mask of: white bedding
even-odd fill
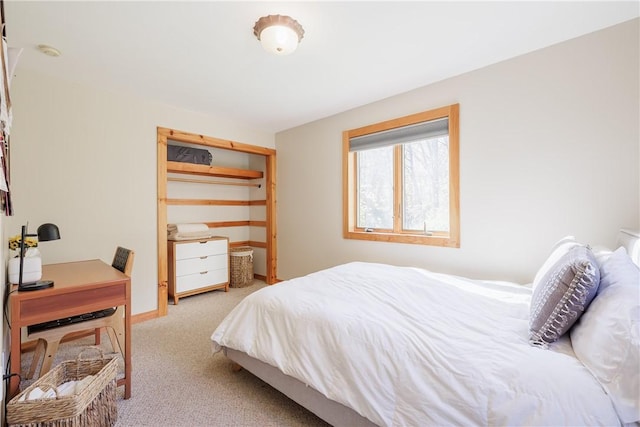
[[[619,420],[609,398],[595,378],[575,357],[568,338],[552,345],[548,351],[528,344],[529,288],[515,284],[477,281],[410,268],[358,262],[339,266],[264,288],[246,297],[224,320],[212,335],[214,352],[225,346],[244,352],[311,386],[329,398],[349,407],[378,425],[620,425]]]

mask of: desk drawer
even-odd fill
[[[180,259],[176,261],[175,269],[175,273],[177,277],[211,270],[226,269],[228,262],[228,258],[226,254],[220,255],[204,255],[206,256],[196,258]]]
[[[199,242],[193,242],[176,244],[175,255],[176,260],[202,257],[200,256],[213,255],[226,254],[228,242],[225,238],[218,240],[211,240]]]
[[[181,276],[176,278],[176,292],[180,293],[218,284],[228,282],[228,271],[225,267],[224,269],[212,270],[202,273],[198,273]]]
[[[16,327],[34,324],[56,319],[73,316],[94,311],[105,308],[127,304],[127,283],[123,281],[123,283],[106,286],[78,286],[70,292],[58,294],[30,292],[29,298],[19,302],[19,308],[21,324]]]

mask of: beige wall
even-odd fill
[[[157,306],[157,191],[156,181],[157,151],[156,127],[161,126],[274,148],[274,134],[251,129],[240,124],[131,97],[127,94],[95,89],[20,69],[19,63],[12,85],[12,95],[14,119],[11,144],[12,188],[16,216],[5,219],[4,228],[6,236],[19,233],[21,225],[29,221],[29,231],[34,232],[40,223],[53,222],[59,226],[62,240],[40,244],[44,263],[98,258],[111,262],[117,244],[137,251],[133,273],[132,308],[134,314],[155,310]]]
[[[639,153],[638,20],[627,23],[328,118],[274,136],[239,124],[135,98],[123,93],[94,89],[18,68],[12,86],[14,117],[11,158],[13,199],[16,215],[3,221],[5,236],[16,234],[28,220],[32,232],[44,221],[59,224],[63,239],[40,245],[45,263],[94,258],[110,261],[116,245],[132,246],[137,252],[134,274],[133,310],[136,314],[156,309],[156,126],[169,127],[278,149],[278,277],[288,278],[351,260],[365,260],[417,266],[476,277],[491,277],[528,282],[554,241],[569,233],[586,242],[613,245],[618,227],[639,228]],[[461,104],[461,249],[343,240],[341,226],[341,131],[348,129],[456,102]]]
[[[277,134],[278,168],[278,237],[279,277],[285,279],[348,261],[359,260],[425,267],[432,270],[476,277],[529,282],[556,240],[570,234],[585,242],[612,246],[619,227],[639,228],[639,171],[639,28],[637,19],[620,25],[343,113]],[[453,103],[460,103],[461,169],[461,247],[456,249],[342,239],[342,204],[341,131]]]

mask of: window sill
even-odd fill
[[[429,236],[421,234],[402,234],[381,232],[348,231],[344,233],[344,239],[350,239],[374,241],[401,243],[417,244],[433,246],[460,248],[459,240],[450,235],[446,236]]]

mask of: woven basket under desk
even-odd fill
[[[75,360],[62,362],[40,378],[12,399],[7,405],[7,423],[9,427],[102,427],[113,426],[117,419],[116,392],[116,378],[118,363],[118,357],[105,358],[103,351],[97,347],[90,347],[81,351]],[[90,375],[95,376],[80,393],[68,396],[44,399],[24,400],[19,400],[23,395],[27,395],[37,387],[44,391],[53,388],[57,392],[57,387],[68,381],[83,379]],[[89,349],[96,349],[100,354],[100,358],[89,359],[80,357]]]

